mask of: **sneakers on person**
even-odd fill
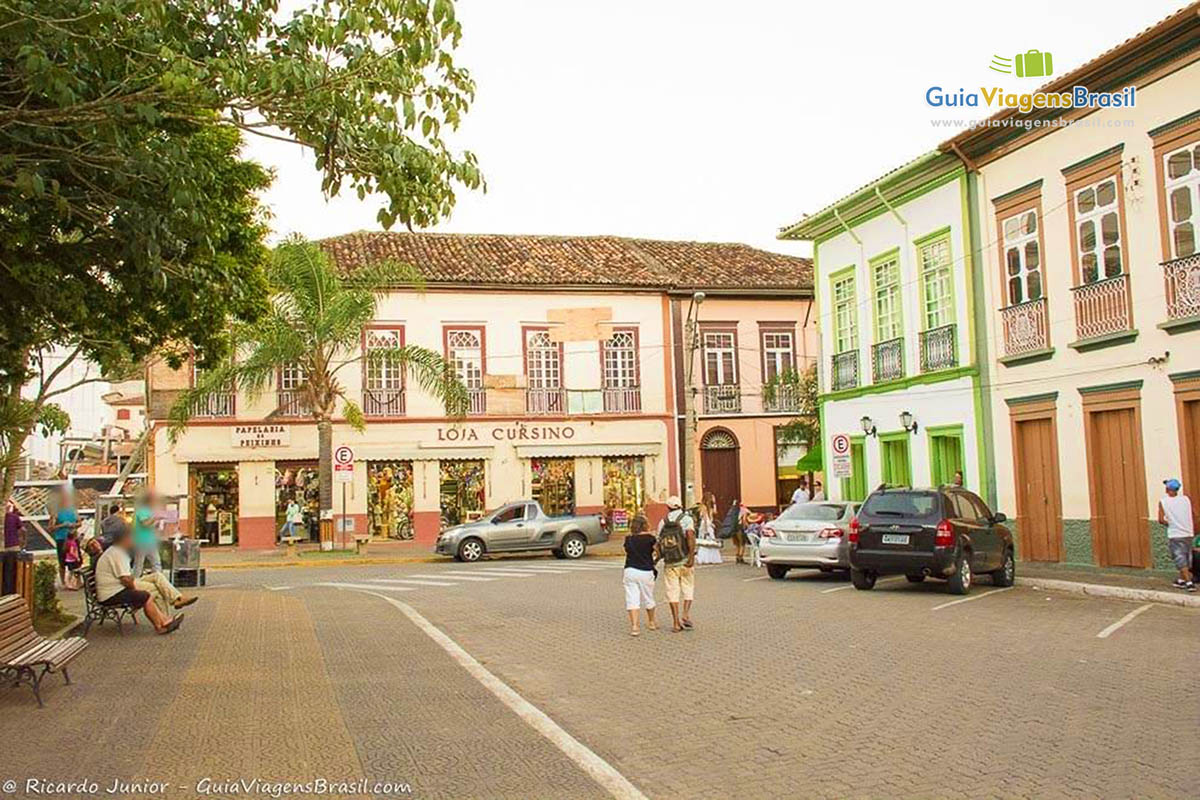
[[[1192,593],[1196,592],[1196,587],[1194,582],[1188,581],[1185,585],[1185,591]]]
[[[1176,579],[1173,583],[1174,588],[1181,589],[1186,589],[1188,582],[1187,582],[1180,578],[1181,579]]]

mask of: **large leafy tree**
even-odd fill
[[[482,180],[472,154],[452,152],[442,134],[457,125],[473,97],[473,82],[451,57],[461,32],[451,0],[319,0],[291,12],[280,11],[278,0],[0,0],[0,284],[0,405],[15,413],[0,415],[6,453],[16,453],[41,412],[16,401],[22,385],[38,378],[38,355],[57,345],[112,372],[167,347],[174,362],[191,350],[204,362],[219,360],[228,350],[226,320],[249,322],[264,311],[262,216],[254,194],[266,186],[267,174],[237,156],[242,136],[261,135],[305,145],[322,171],[324,192],[381,193],[387,200],[379,215],[381,224],[431,225],[450,211],[457,186],[479,187]]]
[[[393,262],[377,262],[340,276],[324,252],[315,244],[296,238],[283,243],[275,250],[267,272],[272,291],[269,312],[254,322],[236,324],[231,331],[235,355],[203,373],[193,388],[182,393],[171,409],[170,434],[177,437],[212,394],[236,389],[255,399],[274,388],[280,368],[297,369],[304,377],[298,390],[301,403],[316,422],[318,433],[318,461],[322,542],[332,541],[332,420],[339,412],[352,429],[363,431],[366,422],[361,406],[343,383],[344,369],[385,366],[402,369],[408,381],[441,400],[451,417],[464,415],[468,405],[467,390],[440,353],[411,344],[362,351],[361,342],[364,329],[376,316],[376,305],[389,289],[422,287],[421,277],[413,268]],[[293,410],[276,408],[272,415]]]

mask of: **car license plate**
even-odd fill
[[[908,545],[910,541],[910,536],[906,534],[882,534],[882,543],[887,544]]]
[[[811,541],[812,535],[808,533],[791,533],[787,535],[787,541],[791,543],[803,543]]]

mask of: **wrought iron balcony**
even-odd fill
[[[741,413],[741,396],[740,387],[735,384],[704,386],[704,414],[714,414]]]
[[[1011,357],[1048,349],[1050,345],[1047,301],[1045,297],[1006,307],[1001,310],[1005,355]]]
[[[768,389],[764,386],[763,399],[764,410],[769,413],[794,412],[799,412],[802,408],[801,393],[798,386],[790,385],[776,385]]]
[[[555,415],[565,413],[566,407],[565,392],[560,388],[528,388],[526,392],[526,413],[532,415]]]
[[[1163,263],[1166,293],[1168,320],[1176,320],[1200,316],[1200,253]]]
[[[1073,287],[1076,320],[1077,338],[1082,341],[1116,333],[1131,331],[1133,327],[1131,309],[1129,277],[1125,274],[1095,282]]]
[[[200,418],[217,418],[234,416],[235,404],[235,392],[213,392],[198,400],[193,412],[193,417]]]
[[[363,413],[369,417],[393,417],[405,415],[405,392],[403,388],[397,388],[381,389],[367,389],[364,395]]]
[[[899,379],[904,377],[904,359],[903,355],[904,343],[902,338],[896,338],[873,345],[872,349],[873,371],[873,383],[881,383]]]
[[[472,416],[480,416],[486,414],[487,410],[486,391],[483,387],[467,388],[468,402],[467,415]]]
[[[608,413],[632,413],[641,411],[641,401],[640,386],[633,387],[607,387],[603,389],[603,397],[604,411]]]
[[[921,332],[919,341],[920,347],[920,368],[923,373],[953,368],[958,365],[956,338],[956,325],[952,324],[931,329]]]
[[[312,409],[301,390],[278,390],[277,394],[276,415],[282,417],[307,417],[312,415]]]
[[[832,390],[839,390],[853,388],[859,386],[859,353],[856,349],[835,354],[832,358]]]

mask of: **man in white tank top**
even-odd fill
[[[1181,492],[1181,484],[1179,480],[1172,478],[1164,481],[1166,493],[1159,501],[1158,518],[1159,523],[1166,526],[1168,547],[1173,560],[1179,572],[1179,577],[1174,583],[1174,587],[1191,592],[1195,592],[1195,586],[1190,569],[1191,563],[1193,538],[1195,534],[1193,513],[1190,499]]]

